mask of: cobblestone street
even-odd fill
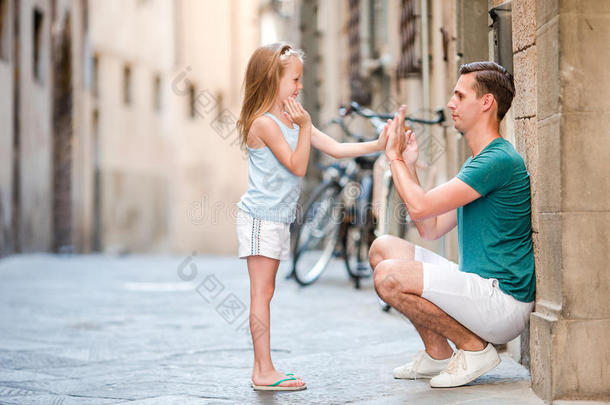
[[[26,255],[6,258],[0,262],[0,404],[111,404],[128,402],[132,404],[219,404],[223,403],[376,404],[541,404],[529,387],[529,373],[505,354],[499,367],[467,387],[431,390],[426,380],[409,381],[392,379],[392,368],[406,362],[423,348],[413,327],[395,311],[382,312],[369,279],[360,291],[353,288],[341,263],[334,263],[316,284],[304,289],[283,278],[288,269],[284,264],[279,270],[276,294],[272,303],[272,355],[278,369],[297,373],[305,379],[309,389],[295,393],[257,393],[250,388],[252,356],[247,320],[249,285],[244,261],[229,257],[129,256],[125,257]]]

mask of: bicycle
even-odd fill
[[[396,235],[402,238],[406,237],[409,225],[412,224],[407,208],[397,191],[393,181],[390,168],[386,165],[385,169],[381,176],[381,184],[379,185],[384,193],[382,200],[383,202],[380,208],[381,214],[378,219],[375,234],[376,237],[386,234]],[[433,125],[437,124],[441,126],[445,119],[444,110],[439,108],[436,112],[436,118],[431,120],[409,117],[405,117],[406,125],[415,131],[414,124]],[[384,313],[390,311],[391,306],[385,302],[381,298],[377,298]],[[386,119],[392,119],[393,115],[376,115],[376,117]],[[361,107],[356,103],[352,103],[352,109],[358,111]],[[366,111],[358,113],[366,118],[368,115]]]
[[[382,182],[381,187],[385,191],[382,200],[383,202],[380,210],[382,214],[378,219],[375,231],[375,236],[380,236],[386,234],[391,234],[403,237],[407,233],[408,225],[412,223],[405,205],[398,193],[392,180],[392,175],[388,166],[383,173],[381,178]],[[442,125],[445,121],[445,116],[443,108],[435,110],[436,118],[430,120],[419,118],[409,117],[405,117],[405,121],[408,127],[413,127],[413,124],[432,125]],[[351,110],[361,116],[367,118],[372,118],[386,120],[395,118],[393,114],[383,114],[371,113],[370,110],[364,109],[356,102],[352,102],[350,106]]]
[[[355,158],[323,167],[323,181],[314,190],[304,207],[303,214],[297,221],[294,229],[295,239],[293,245],[292,272],[288,275],[293,278],[302,286],[310,285],[317,280],[326,268],[333,257],[342,257],[347,271],[356,288],[360,288],[360,280],[371,276],[372,272],[368,260],[368,250],[375,237],[375,222],[372,211],[372,189],[373,181],[372,168],[380,153]],[[330,122],[340,126],[346,135],[358,141],[370,140],[350,132],[343,119],[352,112],[349,108],[341,107],[339,116]],[[374,126],[378,135],[383,129],[385,122],[371,114],[369,120]]]

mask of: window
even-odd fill
[[[189,114],[190,118],[194,119],[197,115],[196,106],[197,99],[196,101],[196,90],[194,85],[193,84],[189,84],[189,90],[188,88],[189,98],[189,103],[190,109]]]
[[[419,59],[417,55],[416,46],[417,20],[415,0],[402,0],[401,5],[400,28],[400,44],[401,48],[397,74],[398,78],[405,78],[412,74],[421,72]]]
[[[33,60],[33,70],[34,78],[39,82],[43,82],[44,77],[43,48],[43,13],[39,9],[35,8],[33,14]]]
[[[132,103],[132,77],[131,68],[128,66],[124,66],[123,71],[123,102],[128,105]]]
[[[360,0],[349,0],[348,33],[349,59],[349,71],[351,99],[363,105],[368,105],[371,101],[372,95],[361,75],[360,71],[361,67],[361,36],[360,38],[361,25],[360,21],[361,5]]]
[[[99,137],[99,111],[96,107],[92,112],[92,124],[91,122],[92,128],[92,132],[95,138]],[[98,149],[94,152],[98,153]]]
[[[99,56],[95,54],[92,58],[92,81],[91,88],[93,96],[96,98],[99,96]]]
[[[162,104],[161,83],[161,78],[159,75],[155,75],[154,79],[153,92],[153,107],[156,112],[160,112],[162,108]]]
[[[9,23],[8,0],[0,0],[0,59],[5,60],[9,59],[10,24]]]

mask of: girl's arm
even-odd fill
[[[299,136],[296,148],[292,150],[282,134],[281,130],[272,118],[265,116],[258,117],[251,126],[249,135],[261,141],[268,146],[277,159],[292,173],[297,176],[301,177],[305,175],[308,164],[311,142],[311,120],[308,113],[297,103],[290,98],[284,105],[292,121],[299,125]]]
[[[386,134],[386,129],[381,133],[377,141],[346,143],[340,143],[328,135],[314,127],[312,127],[312,133],[311,142],[312,146],[336,159],[354,157],[381,151],[385,149],[385,144],[387,139]]]

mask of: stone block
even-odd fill
[[[536,43],[536,66],[538,66],[536,78],[537,98],[537,115],[539,119],[544,119],[556,113],[560,112],[560,86],[559,63],[559,19],[555,18],[538,31]]]
[[[515,148],[523,157],[527,165],[526,152],[525,135],[522,133],[523,129],[523,122],[528,119],[524,118],[514,119],[514,131],[515,145],[514,143]]]
[[[537,114],[537,96],[536,92],[537,76],[537,71],[536,46],[533,46],[515,54],[513,58],[515,86],[515,97],[513,101],[513,114],[515,118],[527,117],[531,117]]]
[[[608,99],[610,95],[610,70],[608,66],[610,59],[610,14],[560,14],[559,47],[562,112],[578,112],[608,112]]]
[[[562,14],[570,13],[589,14],[610,14],[610,2],[603,0],[565,0],[560,2],[559,11]]]
[[[537,29],[542,27],[558,15],[559,11],[559,0],[536,0],[536,25]]]
[[[561,116],[558,114],[545,120],[537,122],[537,150],[538,158],[536,176],[536,199],[534,203],[538,212],[558,212],[561,208],[561,195],[562,177],[560,123]]]
[[[608,363],[610,356],[610,339],[608,339],[608,330],[610,330],[610,319],[600,319],[598,320],[579,320],[573,321],[563,320],[558,322],[553,328],[554,335],[552,353],[553,361],[551,369],[553,381],[552,385],[553,399],[593,399],[606,400],[610,399],[610,370]]]
[[[610,387],[607,383],[610,379],[610,370],[606,367],[610,352],[610,342],[607,338],[607,331],[610,326],[610,320],[606,319],[598,320],[559,320],[534,311],[530,317],[531,361],[532,388],[538,396],[547,401],[552,401],[558,399],[594,399],[607,400],[610,396]]]
[[[552,392],[552,344],[554,319],[550,318],[546,315],[535,312],[530,315],[530,360],[531,380],[532,388],[537,395],[543,399],[547,400],[551,398]]]
[[[532,224],[534,232],[538,232],[537,219],[537,211],[538,205],[536,204],[538,191],[537,181],[538,159],[537,135],[537,131],[535,118],[527,118],[523,119],[517,119],[514,121],[515,125],[515,138],[518,152],[523,156],[526,166],[530,176],[530,182],[532,201]]]
[[[536,32],[536,0],[513,0],[512,5],[512,27],[513,51],[517,52],[531,45],[535,44]]]
[[[562,260],[563,268],[562,293],[563,297],[562,316],[571,319],[591,319],[610,318],[610,272],[607,271],[610,258],[610,212],[577,212],[564,214],[561,232],[563,234],[562,239],[563,256]]]
[[[561,123],[561,156],[562,178],[562,203],[564,211],[606,211],[610,210],[610,166],[608,162],[608,152],[610,148],[610,111],[605,113],[580,113],[562,114]]]
[[[562,300],[562,255],[560,254],[562,246],[562,219],[560,214],[543,214],[539,215],[539,232],[533,234],[534,251],[536,274],[536,301],[542,301],[549,303],[549,307],[557,307],[561,306]]]

